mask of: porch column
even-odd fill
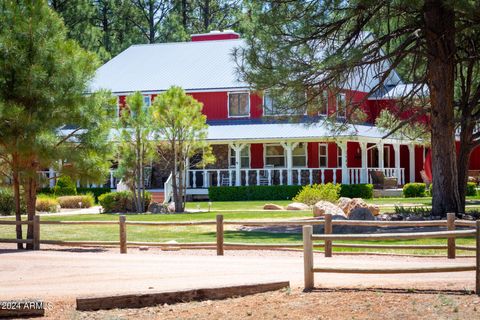
[[[287,153],[287,185],[292,185],[293,183],[292,166],[293,168],[293,150],[298,144],[298,142],[295,143],[291,142],[283,142],[285,143],[281,143]]]
[[[408,145],[409,153],[409,182],[415,182],[415,146],[414,144],[410,144]]]
[[[383,142],[379,142],[377,145],[378,155],[378,165],[380,169],[383,169],[384,167],[384,146]]]
[[[347,142],[337,142],[337,146],[341,149],[342,163],[342,184],[349,184],[349,176],[347,162]]]
[[[401,179],[402,177],[400,170],[400,144],[396,143],[394,143],[393,146],[394,151],[395,169],[398,185],[401,185],[402,183]]]
[[[55,172],[53,168],[51,166],[49,169],[49,187],[52,188],[55,186],[56,181],[54,180],[57,180],[52,178],[55,176]]]
[[[362,170],[361,179],[361,183],[368,183],[368,152],[367,154],[368,149],[367,148],[368,144],[365,142],[359,142],[360,147],[361,151],[361,162]]]
[[[236,179],[235,184],[237,186],[241,186],[241,152],[246,145],[247,144],[240,144],[236,143],[238,144],[231,144],[230,146],[235,152],[235,175]]]

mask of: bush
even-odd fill
[[[373,198],[373,191],[374,189],[372,184],[354,184],[350,185],[341,185],[340,192],[340,197],[356,198],[369,199]]]
[[[77,190],[75,184],[69,176],[62,176],[57,179],[57,181],[55,186],[53,189],[53,193],[57,196],[75,195],[77,194]]]
[[[403,190],[403,194],[405,198],[420,197],[425,197],[426,195],[426,184],[424,183],[408,183],[404,185]]]
[[[277,185],[273,186],[233,186],[209,187],[209,197],[210,201],[235,201],[258,200],[290,200],[301,190],[302,186],[286,186]]]
[[[333,203],[337,201],[339,197],[341,185],[335,185],[331,183],[326,184],[322,184],[306,185],[302,189],[292,200],[296,202],[300,202],[309,205],[313,205],[319,201],[328,201]]]
[[[477,184],[474,182],[469,182],[467,183],[466,192],[466,196],[476,196],[477,194],[477,189],[476,191]]]
[[[15,214],[15,204],[13,192],[11,188],[0,188],[0,215],[11,215]],[[26,212],[26,208],[22,197],[21,200],[21,213],[25,213]]]
[[[92,194],[94,197],[95,203],[98,203],[98,198],[103,194],[111,192],[111,189],[109,188],[101,187],[97,187],[95,188],[77,188],[77,194]]]
[[[87,195],[67,196],[58,197],[57,200],[61,208],[89,208],[93,206],[95,202],[93,194],[85,194]]]
[[[133,200],[133,193],[129,191],[122,191],[120,192],[111,192],[103,194],[99,198],[99,204],[103,207],[103,213],[113,213],[136,212]],[[145,192],[145,205],[144,212],[146,212],[149,205],[151,201],[151,195],[149,192]]]
[[[41,195],[37,197],[36,204],[36,211],[45,212],[59,212],[59,205],[58,201],[54,198],[49,196]]]

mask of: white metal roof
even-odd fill
[[[213,125],[209,126],[207,140],[211,143],[240,142],[245,141],[256,142],[270,142],[286,140],[296,140],[305,142],[309,141],[332,140],[341,140],[342,137],[349,140],[354,140],[379,143],[385,133],[381,132],[376,126],[356,125],[347,125],[346,129],[338,133],[334,132],[323,123],[308,124],[302,123],[270,123],[268,124],[254,124],[232,125]],[[383,141],[387,143],[403,141],[402,139],[390,138]]]
[[[99,68],[90,86],[90,90],[108,89],[115,93],[141,91],[163,91],[174,85],[180,86],[186,90],[201,90],[225,88],[244,88],[248,86],[244,83],[237,81],[236,66],[232,53],[234,48],[243,44],[243,40],[235,39],[231,40],[222,40],[168,43],[160,44],[133,45]]]
[[[381,97],[377,97],[374,99],[398,99],[404,97],[410,96],[421,97],[429,97],[429,90],[426,84],[417,84],[409,83],[407,84],[398,84],[387,92]]]

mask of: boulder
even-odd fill
[[[309,206],[303,203],[295,202],[290,204],[289,204],[286,209],[289,210],[309,210]]]
[[[263,208],[263,210],[284,210],[284,208],[282,206],[274,204],[265,204]]]
[[[349,220],[364,220],[371,221],[375,220],[375,217],[374,216],[368,208],[354,208],[350,213],[348,217]]]
[[[371,213],[375,216],[378,216],[380,213],[380,207],[378,205],[372,204],[368,204],[367,207]]]
[[[332,214],[333,216],[337,215],[341,216],[346,217],[346,216],[342,209],[336,205],[331,203],[327,201],[318,201],[313,207],[313,211],[314,217],[324,216],[327,213]]]
[[[359,198],[355,198],[351,199],[347,198],[340,198],[339,201],[339,205],[342,209],[346,215],[348,217],[353,210],[357,208],[366,208],[375,216],[379,214],[380,214],[380,209],[378,205],[371,204],[367,204],[363,199]]]
[[[348,205],[352,200],[351,198],[345,197],[340,197],[338,200],[337,205],[347,214],[346,209]]]
[[[175,212],[175,204],[174,202],[170,202],[167,207],[167,211],[170,212]]]
[[[163,213],[168,213],[168,208],[166,204],[155,202],[151,202],[148,207],[148,212],[156,214]]]

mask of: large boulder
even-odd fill
[[[265,204],[263,208],[263,210],[284,210],[284,208],[282,206],[274,204]]]
[[[375,220],[375,217],[374,216],[368,208],[354,208],[350,213],[348,217],[349,220],[362,220],[371,221]]]
[[[363,199],[359,198],[355,198],[351,199],[347,198],[340,198],[338,204],[339,202],[339,207],[343,210],[347,217],[349,217],[352,211],[358,208],[366,208],[375,216],[381,213],[378,205],[371,204],[367,204]]]
[[[286,209],[289,210],[309,210],[309,206],[303,203],[295,202],[290,204],[289,204]]]
[[[346,217],[346,216],[342,209],[336,205],[331,203],[332,202],[324,201],[318,201],[313,207],[313,211],[314,217],[316,217],[323,216],[328,213],[333,215],[333,216],[337,215],[341,216]]]
[[[151,202],[148,207],[148,212],[156,214],[163,213],[168,213],[168,207],[166,204],[155,202]]]

